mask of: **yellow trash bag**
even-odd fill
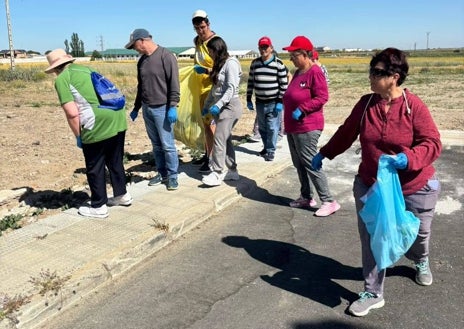
[[[201,113],[201,103],[203,103],[205,97],[211,88],[211,85],[205,87],[205,78],[195,72],[192,66],[179,69],[180,89],[180,101],[178,105],[178,119],[174,127],[174,132],[176,140],[180,141],[190,148],[196,150],[204,151],[204,145],[205,141],[204,136],[204,130],[203,121]]]

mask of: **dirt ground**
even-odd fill
[[[67,207],[75,206],[87,197],[84,161],[81,150],[76,147],[75,139],[68,126],[63,111],[58,105],[53,87],[50,86],[41,91],[37,101],[20,99],[17,95],[0,90],[2,96],[0,102],[0,143],[1,147],[0,158],[0,191],[27,188],[28,194],[10,202],[0,202],[0,206],[3,210],[17,206],[21,201],[40,209],[45,209],[42,216],[47,215],[51,211],[59,211]],[[143,120],[140,116],[134,123],[130,121],[126,136],[126,145],[127,161],[125,166],[129,179],[134,182],[152,177],[155,173],[151,164],[151,146],[145,130]],[[349,99],[350,106],[344,105],[342,97],[335,95],[325,108],[326,123],[341,124],[351,110],[353,99]],[[463,110],[459,109],[452,112],[446,112],[439,109],[431,111],[439,129],[463,129]],[[243,141],[246,135],[251,133],[255,114],[244,107],[243,115],[233,133],[236,140]],[[179,145],[179,154],[181,162],[192,161],[188,150]]]

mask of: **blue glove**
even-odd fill
[[[251,102],[247,102],[247,106],[248,110],[253,111],[254,109],[253,103],[250,101]]]
[[[177,114],[177,108],[175,107],[170,107],[167,113],[167,118],[169,123],[171,124],[176,122],[178,117]]]
[[[78,136],[76,136],[76,144],[78,148],[82,149],[82,140],[80,135]]]
[[[317,171],[321,170],[322,166],[322,161],[325,157],[320,153],[317,153],[313,158],[311,162],[312,169]]]
[[[202,117],[206,117],[204,116],[208,115],[209,111],[207,108],[204,108],[201,113]]]
[[[132,121],[135,121],[138,115],[138,111],[134,110],[132,112],[131,110],[130,117]]]
[[[408,159],[406,155],[403,153],[399,153],[395,156],[389,156],[389,163],[393,165],[396,169],[404,169],[406,168],[408,163]]]
[[[215,116],[219,115],[220,111],[219,107],[216,105],[214,105],[210,107],[209,112],[214,116]]]
[[[205,68],[197,64],[195,64],[194,67],[195,72],[198,74],[207,74],[208,72],[209,71]]]
[[[279,113],[282,112],[283,108],[283,107],[282,103],[276,103],[275,110],[278,114]]]
[[[296,108],[292,113],[292,118],[297,121],[298,121],[302,118],[303,114],[303,112],[298,108]]]

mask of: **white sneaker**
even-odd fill
[[[223,181],[226,174],[225,173],[221,173],[221,174],[214,171],[212,171],[209,175],[205,176],[203,176],[202,181],[203,184],[210,186],[217,186],[221,185],[222,181]]]
[[[228,170],[228,171],[225,176],[223,180],[226,181],[238,181],[240,178],[239,174],[237,170]]]
[[[89,205],[85,205],[80,207],[79,206],[78,213],[81,215],[87,217],[101,218],[105,218],[108,217],[108,210],[106,205],[102,205],[101,207],[95,208],[94,208]]]
[[[107,206],[111,206],[109,207],[116,206],[129,206],[131,205],[133,200],[130,194],[127,192],[126,194],[115,197],[112,197],[108,198]]]

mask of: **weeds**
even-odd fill
[[[154,218],[152,218],[152,221],[155,223],[151,225],[156,229],[163,231],[166,233],[170,232],[169,231],[169,224],[162,223],[158,220]]]
[[[19,322],[17,318],[17,312],[19,311],[20,307],[30,302],[30,296],[15,295],[14,297],[11,297],[6,294],[0,293],[0,322],[6,319],[10,321],[14,326]]]
[[[61,309],[63,302],[63,297],[62,290],[65,284],[71,277],[70,275],[63,277],[57,275],[56,271],[52,272],[48,269],[46,270],[41,270],[38,278],[32,277],[30,278],[29,282],[33,284],[36,289],[39,289],[39,294],[44,297],[48,293],[52,293],[53,296],[60,296],[60,300],[61,306],[58,308]],[[45,305],[48,306],[48,299],[46,299]]]
[[[21,228],[21,226],[20,222],[24,216],[20,214],[11,214],[4,217],[4,218],[0,220],[0,236],[2,235],[2,231],[4,231],[8,229],[17,229]]]
[[[30,278],[29,282],[32,283],[35,288],[39,288],[39,293],[42,297],[49,292],[53,292],[56,297],[63,287],[65,282],[69,280],[71,276],[67,276],[62,278],[57,275],[56,271],[52,272],[51,273],[49,269],[45,270],[42,269],[40,273],[38,278],[32,277]]]

